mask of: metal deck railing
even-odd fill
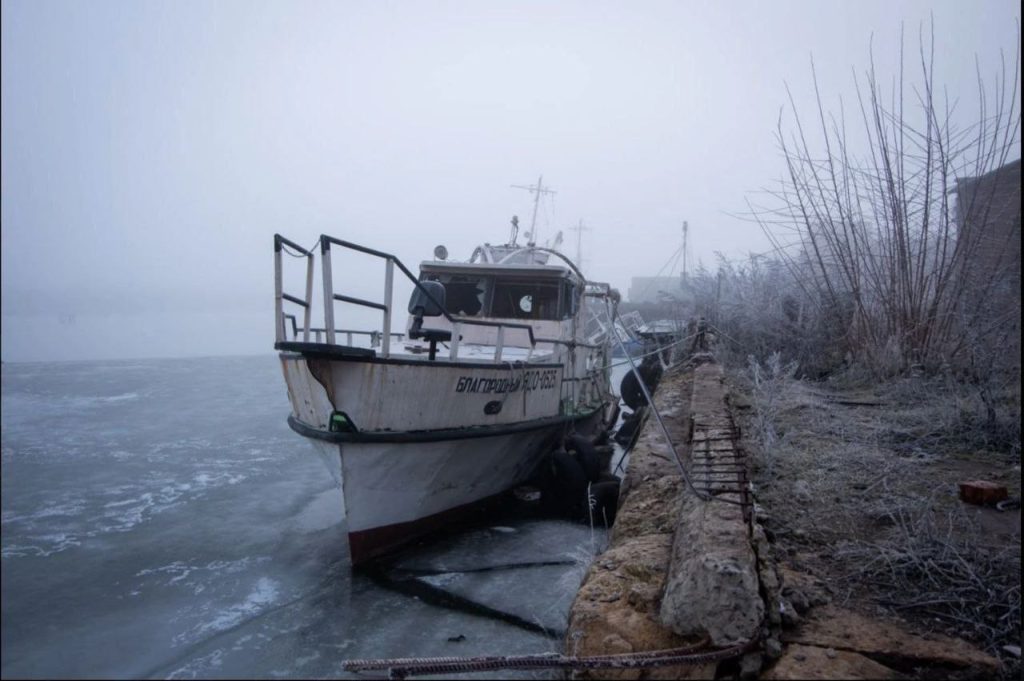
[[[284,237],[275,233],[274,238],[275,264],[275,334],[276,342],[282,342],[286,339],[285,317],[283,306],[284,301],[288,301],[304,308],[303,341],[308,343],[311,323],[312,292],[314,268],[314,257],[311,252]],[[281,253],[284,246],[289,247],[303,254],[307,259],[307,269],[305,299],[300,299],[283,291],[283,266]],[[295,319],[292,315],[293,330],[295,330]]]
[[[396,268],[420,291],[442,311],[442,315],[452,326],[452,339],[449,345],[449,357],[453,360],[458,358],[460,334],[463,325],[495,328],[497,337],[492,362],[501,363],[506,331],[515,329],[525,332],[529,343],[528,360],[539,343],[574,345],[573,341],[536,338],[530,324],[481,320],[451,315],[409,269],[394,255],[322,234],[318,241],[320,249],[324,306],[324,327],[311,327],[311,309],[314,263],[314,253],[279,234],[275,234],[275,301],[277,342],[285,342],[287,334],[287,320],[291,320],[293,338],[297,338],[301,329],[303,342],[308,342],[312,333],[318,343],[322,334],[327,344],[335,345],[339,334],[345,334],[349,345],[357,334],[371,337],[371,344],[378,338],[381,346],[380,355],[385,358],[391,356],[391,340],[396,337],[402,339],[405,334],[392,332],[394,272]],[[385,261],[384,292],[383,301],[368,300],[336,292],[333,284],[332,245]],[[378,310],[382,313],[381,330],[339,329],[335,327],[334,303],[339,301]],[[282,251],[285,246],[307,257],[306,293],[303,299],[283,291]],[[285,301],[304,307],[303,323],[300,327],[295,316],[284,313]]]

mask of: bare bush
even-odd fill
[[[935,510],[936,498],[911,499],[889,505],[886,514],[892,527],[885,537],[876,540],[848,542],[839,546],[836,556],[852,565],[847,577],[880,593],[882,603],[898,611],[913,611],[945,623],[953,633],[968,636],[984,644],[990,652],[998,653],[1002,645],[1019,643],[1021,632],[1020,538],[996,548],[980,545],[970,520],[959,505],[944,513]]]
[[[1021,434],[1019,376],[1010,374],[993,375],[985,389],[989,395],[984,399],[976,384],[966,382],[949,371],[933,376],[906,377],[875,386],[879,397],[893,404],[914,405],[914,408],[884,414],[880,420],[884,434],[880,441],[896,450],[921,449],[956,456],[979,451],[996,451],[1008,454],[1008,462],[1019,462]]]
[[[829,374],[844,366],[847,360],[846,328],[852,314],[850,306],[834,310],[827,316],[819,315],[819,306],[811,303],[790,271],[780,259],[752,255],[745,261],[729,261],[720,255],[716,273],[700,267],[688,282],[697,311],[707,319],[716,335],[718,356],[729,365],[745,365],[749,355],[765,362],[772,353],[780,352],[784,362],[797,362],[798,374],[804,377],[818,378]]]
[[[788,381],[792,380],[797,364],[793,362],[784,365],[779,352],[775,352],[770,355],[763,365],[753,356],[748,357],[748,375],[751,382],[753,402],[753,418],[754,438],[758,445],[758,454],[765,473],[770,476],[773,469],[775,450],[779,442],[777,423],[781,395]]]
[[[822,149],[813,149],[808,130],[790,95],[793,129],[788,131],[780,115],[777,135],[786,165],[786,175],[777,188],[768,191],[771,202],[751,208],[808,306],[825,322],[843,326],[845,344],[861,362],[879,374],[898,373],[914,367],[967,366],[969,348],[983,346],[997,358],[998,337],[1016,330],[1019,345],[1019,297],[1014,321],[1012,306],[1006,318],[970,301],[988,299],[990,291],[1005,284],[1005,267],[972,268],[986,237],[987,213],[972,205],[992,200],[991,190],[969,192],[966,205],[958,206],[951,197],[964,180],[994,172],[1019,153],[1018,51],[1011,78],[1004,67],[993,91],[987,91],[979,73],[979,109],[976,124],[958,129],[953,115],[954,103],[938,94],[933,63],[935,42],[920,36],[918,79],[907,78],[900,47],[900,70],[887,93],[872,63],[863,79],[854,78],[863,139],[860,150],[853,148],[841,99],[838,116],[826,113],[815,74],[816,122]],[[978,216],[971,229],[963,229],[960,218],[966,215]]]
[[[973,124],[963,125],[955,103],[938,84],[933,62],[934,40],[921,33],[916,58],[904,61],[901,38],[899,70],[887,88],[873,66],[854,80],[857,114],[849,127],[841,99],[835,114],[826,111],[811,63],[817,106],[809,125],[791,98],[787,117],[780,116],[777,133],[785,166],[784,177],[750,213],[775,245],[772,253],[730,263],[721,257],[714,272],[700,268],[688,281],[698,313],[707,317],[720,359],[734,366],[748,366],[748,355],[763,363],[777,350],[783,363],[798,362],[797,377],[855,382],[887,382],[900,377],[937,380],[955,406],[939,435],[957,446],[1005,451],[1020,457],[1020,162],[1006,163],[1020,153],[1019,30],[1013,66],[1004,66],[992,83],[978,74],[978,108]]]

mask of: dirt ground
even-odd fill
[[[951,637],[966,641],[1002,661],[1001,678],[1020,678],[1021,616],[1020,510],[1021,480],[1019,435],[983,432],[955,391],[921,378],[901,379],[864,389],[794,380],[783,371],[765,371],[755,379],[750,370],[730,373],[731,405],[751,454],[758,515],[785,584],[783,623],[792,631],[816,609],[837,608],[868,621],[885,620],[924,638]],[[1005,485],[1011,501],[1007,510],[967,505],[958,499],[958,482],[985,480]],[[933,675],[937,667],[907,665],[898,671],[912,677]],[[799,636],[793,636],[789,646],[798,651]],[[796,660],[809,659],[809,653],[797,652]],[[886,659],[883,651],[872,660]]]

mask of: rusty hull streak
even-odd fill
[[[330,360],[319,358],[307,358],[306,360],[310,373],[325,390],[332,409],[336,409],[336,403],[333,382],[331,379],[333,373]]]

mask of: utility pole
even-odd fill
[[[687,250],[688,228],[688,222],[684,220],[682,228],[683,240],[683,246],[682,259],[683,263],[682,268],[682,277],[684,281],[687,281],[688,273],[687,261],[688,257]]]
[[[582,233],[585,231],[591,231],[591,228],[585,227],[582,219],[580,219],[577,226],[568,228],[571,231],[575,231],[577,235],[576,264],[578,268],[583,269],[582,248]]]
[[[541,174],[536,185],[523,186],[521,185],[512,185],[510,187],[524,189],[534,193],[534,205],[533,212],[528,240],[528,244],[532,245],[536,243],[536,221],[541,194],[555,194],[555,191],[543,187],[542,182],[543,177]]]

